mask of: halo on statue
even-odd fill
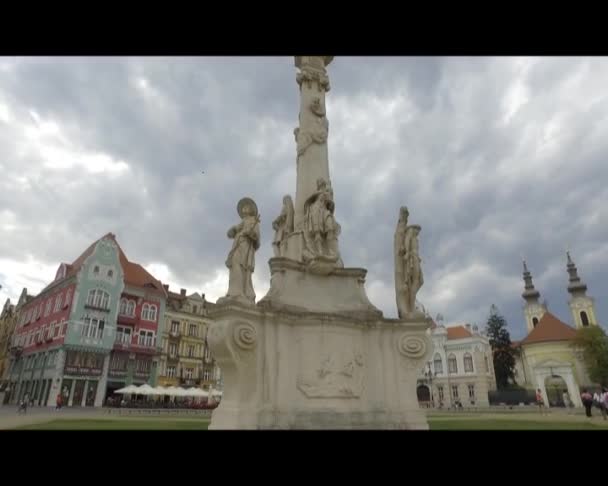
[[[240,217],[242,218],[244,217],[243,212],[242,213],[244,207],[248,205],[252,207],[254,211],[253,217],[258,215],[258,209],[256,204],[254,200],[248,197],[245,197],[240,200],[237,205],[237,211]]]

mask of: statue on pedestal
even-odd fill
[[[225,263],[229,270],[229,289],[225,298],[232,298],[243,299],[254,304],[256,296],[252,284],[252,276],[255,266],[255,252],[260,248],[260,220],[256,203],[250,198],[243,198],[238,202],[237,211],[242,220],[239,224],[230,228],[227,233],[228,238],[234,239],[232,247]]]
[[[416,312],[416,295],[424,282],[419,251],[418,235],[422,228],[418,225],[414,225],[408,226],[408,222],[409,212],[407,207],[401,207],[399,219],[395,233],[394,242],[395,272],[395,286],[398,314],[399,318],[403,318],[407,315]]]
[[[338,248],[338,238],[341,229],[334,217],[335,204],[333,198],[333,190],[329,184],[322,178],[317,179],[317,191],[312,194],[307,200],[304,205],[305,222],[304,233],[304,238],[306,243],[308,260],[319,256],[329,260],[341,261]]]
[[[286,195],[283,199],[283,207],[279,216],[273,221],[272,226],[275,231],[275,235],[273,243],[274,255],[276,257],[281,257],[285,255],[287,241],[286,237],[294,231],[294,207],[292,199],[290,195]]]

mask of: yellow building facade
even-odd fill
[[[185,388],[196,387],[207,390],[211,388],[221,388],[221,374],[210,352],[206,339],[210,321],[207,315],[209,305],[204,296],[197,293],[186,295],[186,289],[181,289],[180,294],[169,291],[169,287],[165,286],[168,296],[162,340],[162,351],[160,363],[158,385],[163,386],[176,386]]]
[[[580,395],[583,388],[595,389],[598,385],[591,383],[584,363],[582,350],[575,347],[573,343],[578,329],[598,325],[593,298],[586,295],[587,286],[579,278],[575,264],[567,253],[567,271],[569,275],[568,291],[571,297],[568,303],[571,311],[573,326],[566,324],[548,310],[546,304],[539,302],[540,292],[534,288],[531,275],[524,261],[524,275],[525,289],[522,295],[525,301],[524,312],[528,334],[522,341],[514,343],[517,353],[515,373],[517,384],[536,390],[540,389],[545,405],[550,406],[565,406],[567,399],[577,406],[582,406]]]

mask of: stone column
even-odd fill
[[[580,395],[579,387],[576,384],[572,372],[565,374],[563,378],[567,385],[568,391],[568,395],[570,396],[570,400],[573,402],[576,407],[583,407],[582,401]]]
[[[111,353],[108,353],[104,358],[102,373],[98,382],[94,404],[95,407],[102,407],[104,398],[107,385],[109,369],[110,357]]]
[[[327,76],[325,67],[331,62],[334,56],[295,56],[295,64],[300,70],[296,77],[300,90],[300,103],[299,126],[294,131],[297,147],[297,182],[294,221],[294,226],[296,230],[302,229],[304,214],[304,204],[307,198],[317,190],[316,182],[319,177],[330,183],[327,145],[328,123],[325,114],[325,94],[329,89],[329,80]]]

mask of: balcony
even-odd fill
[[[182,335],[181,334],[179,330],[177,331],[171,330],[169,334],[171,338],[172,337],[174,338],[178,338]]]
[[[136,325],[137,319],[135,316],[127,315],[120,315],[119,313],[117,320],[118,324],[132,325]]]
[[[84,305],[85,310],[86,309],[104,312],[109,313],[111,309],[102,307],[92,305],[87,303],[87,304]]]
[[[187,378],[183,378],[183,377],[179,379],[179,382],[180,386],[185,386],[189,387],[194,386],[200,386],[201,382],[201,379]]]
[[[147,354],[152,355],[157,354],[157,349],[155,345],[148,345],[132,344],[128,347],[132,352],[140,354]]]

